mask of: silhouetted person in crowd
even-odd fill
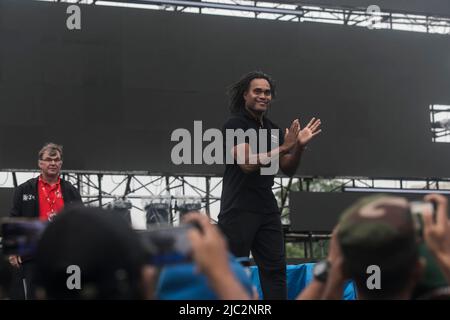
[[[36,270],[37,297],[43,299],[79,299],[83,300],[102,299],[141,299],[152,298],[154,280],[151,271],[146,263],[146,253],[138,236],[122,218],[114,213],[96,208],[74,208],[64,211],[59,215],[48,225],[39,242],[36,258]]]

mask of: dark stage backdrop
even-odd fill
[[[316,23],[298,23],[120,8],[81,5],[81,30],[69,31],[66,27],[66,5],[32,1],[12,1],[0,0],[0,168],[36,168],[37,151],[45,141],[53,141],[65,146],[65,170],[147,171],[155,173],[222,175],[223,166],[193,165],[173,165],[170,156],[175,142],[170,142],[170,135],[176,128],[186,128],[193,132],[193,120],[203,120],[203,129],[220,128],[228,115],[226,87],[248,71],[259,69],[271,74],[278,83],[278,97],[268,115],[280,126],[287,127],[296,116],[305,124],[312,116],[321,117],[324,132],[309,146],[297,175],[320,176],[408,177],[450,177],[450,144],[433,144],[431,140],[429,104],[450,104],[450,40],[448,36],[384,30],[374,30]]]

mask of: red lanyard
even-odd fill
[[[59,184],[56,190],[55,195],[52,201],[50,198],[50,196],[44,184],[43,183],[42,190],[44,192],[44,196],[49,205],[51,209],[51,212],[54,213],[54,206],[56,202],[56,200],[60,194],[60,186]]]

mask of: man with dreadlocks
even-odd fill
[[[248,257],[251,251],[258,268],[264,299],[287,299],[285,254],[280,213],[276,200],[272,192],[274,176],[262,174],[261,168],[267,167],[271,162],[278,161],[277,165],[285,174],[292,176],[296,171],[306,145],[320,132],[320,120],[313,118],[305,128],[301,129],[298,118],[294,120],[289,129],[283,131],[266,117],[266,113],[275,94],[275,85],[270,76],[262,72],[252,72],[247,74],[229,89],[231,116],[223,127],[223,135],[228,129],[236,130],[241,129],[246,132],[255,130],[258,141],[257,145],[261,147],[259,139],[267,139],[267,146],[276,146],[270,150],[252,149],[248,141],[240,142],[233,141],[231,150],[225,150],[228,143],[224,142],[224,154],[231,153],[234,159],[234,163],[226,165],[224,174],[219,225],[222,231],[227,236],[230,251],[238,257]],[[274,134],[266,134],[266,138],[259,134],[263,128]]]

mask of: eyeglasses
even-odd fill
[[[59,158],[52,158],[54,159],[48,158],[44,158],[46,159],[40,159],[40,161],[42,161],[50,163],[54,162],[58,164],[59,163],[63,160]]]

